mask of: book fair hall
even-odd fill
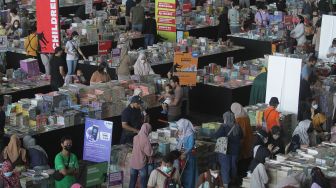
[[[336,0],[0,0],[0,188],[336,188]]]

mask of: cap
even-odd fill
[[[135,103],[142,104],[143,102],[141,98],[142,97],[137,96],[133,96],[131,100],[131,103]]]
[[[279,103],[279,101],[277,97],[272,97],[270,100],[269,104],[272,105],[273,104],[278,105]]]

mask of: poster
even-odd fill
[[[46,53],[54,53],[54,49],[59,46],[60,46],[60,32],[59,11],[59,0],[36,0],[36,12],[37,28],[37,32],[39,36],[39,43],[41,48],[41,52]]]
[[[120,186],[121,188],[123,184],[123,173],[122,171],[120,172],[116,172],[110,173],[108,179],[109,177],[109,186],[118,187]]]
[[[85,160],[93,162],[109,162],[110,160],[111,155],[112,135],[113,123],[109,121],[97,120],[89,118],[86,118],[85,123],[84,146],[83,156],[83,160]]]
[[[93,0],[85,0],[85,14],[91,14],[93,11]]]
[[[320,37],[319,53],[318,57],[321,59],[329,60],[329,58],[327,58],[327,55],[330,47],[331,47],[333,39],[336,38],[336,16],[324,15],[323,14],[322,21]]]
[[[0,36],[0,52],[7,52],[8,44],[7,36]]]
[[[174,75],[178,76],[180,80],[180,85],[187,86],[195,86],[196,84],[197,70],[198,62],[198,58],[193,58],[191,53],[189,53],[175,52],[174,59],[174,67],[173,65],[174,71]]]
[[[99,41],[98,48],[98,54],[101,55],[106,55],[110,53],[112,49],[112,41],[110,40],[106,40],[108,41]]]
[[[297,114],[298,110],[299,100],[299,95],[301,76],[301,69],[302,59],[274,56],[269,56],[268,67],[267,82],[266,95],[266,99],[265,103],[269,103],[271,97],[277,97],[280,103],[278,108],[282,112],[288,112],[292,113]]]
[[[158,34],[167,39],[167,41],[174,42],[176,42],[176,7],[175,0],[155,0],[155,16],[157,23],[157,28]]]

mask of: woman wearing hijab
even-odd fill
[[[240,152],[240,144],[243,137],[243,135],[242,131],[240,127],[235,121],[235,117],[233,113],[228,111],[223,114],[223,123],[219,130],[212,136],[217,139],[220,137],[228,137],[228,143],[227,154],[225,155],[220,153],[218,154],[218,158],[221,168],[221,174],[222,180],[224,184],[224,187],[228,187],[231,181],[231,178],[236,178],[237,176],[237,165]]]
[[[320,168],[316,167],[314,167],[311,171],[312,183],[311,188],[329,188],[330,186],[330,182],[325,176],[323,172],[322,172]]]
[[[128,49],[126,45],[124,44],[119,46],[121,47],[120,61],[120,64],[118,68],[117,69],[118,80],[129,80],[130,78],[130,73],[129,66],[131,65],[131,61],[129,56],[128,55]]]
[[[197,172],[197,164],[196,157],[194,153],[195,139],[195,131],[192,124],[189,120],[185,119],[180,119],[180,120],[176,122],[176,123],[178,127],[179,141],[177,147],[177,149],[181,151],[182,155],[180,157],[186,161],[184,168],[182,168],[182,176],[181,181],[184,188],[195,188],[198,173]]]
[[[265,146],[266,148],[268,141],[268,135],[266,131],[262,130],[258,130],[256,134],[256,139],[254,145],[254,147],[258,145]]]
[[[135,188],[138,176],[139,172],[140,174],[140,180],[141,188],[146,188],[147,186],[148,174],[148,164],[153,154],[153,150],[149,139],[149,134],[151,131],[151,125],[147,123],[146,123],[142,125],[141,129],[138,134],[134,137],[133,142],[133,147],[132,154],[130,162],[131,172],[131,176],[129,188]]]
[[[313,131],[312,124],[313,123],[309,120],[304,120],[300,122],[299,122],[298,126],[295,129],[292,135],[294,137],[296,135],[298,135],[300,139],[300,145],[302,146],[306,146],[306,147],[310,145],[309,134],[310,133]]]
[[[265,101],[266,95],[267,77],[267,72],[262,72],[264,73],[261,73],[254,79],[250,94],[250,98],[249,103],[250,105],[254,105],[258,103],[264,103]]]
[[[21,147],[21,143],[19,138],[18,138],[16,134],[12,135],[8,144],[5,148],[3,152],[3,157],[4,159],[8,159],[12,164],[14,168],[18,166],[24,166],[27,162],[26,154],[26,150],[22,148]]]
[[[268,175],[267,175],[265,166],[264,165],[266,157],[268,157],[270,153],[265,147],[261,146],[256,146],[255,151],[255,156],[251,163],[249,170],[249,171],[251,174],[250,183],[250,187],[253,188],[265,188],[265,184],[267,184],[269,179],[268,180]]]
[[[247,170],[246,165],[247,167],[250,161],[252,148],[253,138],[252,127],[251,127],[249,118],[246,112],[242,106],[238,103],[233,103],[231,106],[231,111],[234,113],[236,122],[240,127],[243,133],[243,138],[241,144],[242,147],[240,153],[240,158],[242,161],[238,163],[245,169],[241,169],[241,171],[246,172]],[[242,173],[243,177],[245,177],[244,173],[243,175]]]
[[[298,15],[299,21],[299,22],[294,29],[290,32],[290,36],[293,38],[295,38],[297,42],[297,46],[303,46],[306,42],[306,38],[304,32],[305,34],[304,17],[300,15]]]
[[[44,149],[41,146],[37,145],[36,144],[36,140],[30,136],[25,136],[23,139],[23,145],[24,147],[28,152],[30,164],[29,167],[32,169],[41,170],[45,170],[50,168],[48,165],[48,156]]]
[[[318,113],[314,115],[312,119],[312,125],[314,129],[313,133],[310,135],[310,139],[311,143],[310,144],[311,146],[315,146],[319,144],[323,141],[325,140],[323,125],[326,123],[326,116],[322,113]]]
[[[0,174],[0,187],[5,188],[19,188],[21,187],[20,182],[19,175],[17,172],[13,172],[14,169],[13,168],[12,164],[9,160],[5,160],[2,165],[2,168]]]
[[[278,126],[274,126],[271,131],[270,135],[269,136],[268,143],[272,145],[272,157],[280,153],[284,154],[285,153],[285,149],[284,145],[282,141],[281,134],[281,128]]]
[[[144,76],[152,74],[155,74],[151,67],[151,66],[146,59],[146,55],[143,53],[141,53],[138,58],[135,64],[134,65],[134,73],[135,75]]]

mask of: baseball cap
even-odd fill
[[[141,98],[142,97],[137,96],[133,96],[131,100],[131,103],[135,103],[142,104],[143,102]]]

